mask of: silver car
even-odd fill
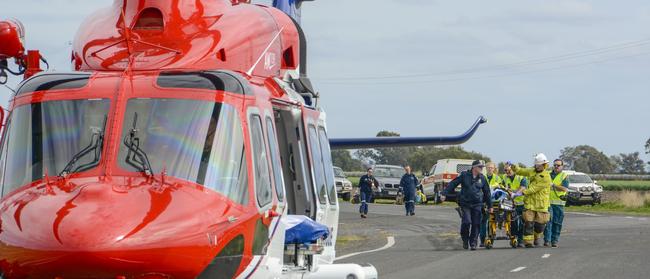
[[[377,179],[380,185],[378,189],[374,193],[374,198],[395,198],[400,190],[400,181],[402,177],[405,173],[405,170],[401,166],[389,165],[375,165],[373,169],[375,178]]]
[[[589,176],[584,173],[572,171],[563,171],[568,175],[569,185],[569,190],[567,196],[567,204],[582,204],[584,203],[597,204],[601,203],[601,197],[603,190],[601,186],[596,184],[596,181],[593,181]]]

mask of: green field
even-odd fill
[[[358,187],[359,183],[360,177],[352,177],[350,176],[346,178],[349,180],[350,180],[353,186],[354,187]]]
[[[650,181],[646,180],[640,181],[635,181],[613,180],[599,180],[596,184],[603,186],[604,190],[609,191],[621,191],[625,190],[638,191],[650,191]]]

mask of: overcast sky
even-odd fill
[[[610,1],[583,1],[561,0],[524,1],[346,0],[318,0],[304,4],[302,21],[309,44],[309,73],[322,97],[322,104],[328,114],[328,128],[332,137],[369,137],[381,130],[395,131],[407,136],[455,135],[463,132],[480,114],[490,119],[465,146],[500,161],[511,160],[529,164],[535,152],[544,152],[551,158],[556,158],[563,147],[584,144],[592,145],[609,155],[643,150],[644,143],[650,136],[650,28],[650,0]],[[56,70],[69,71],[70,42],[82,19],[95,9],[112,4],[111,0],[24,0],[6,2],[0,10],[0,18],[18,18],[26,25],[28,48],[41,50]],[[0,86],[0,103],[5,107],[10,91]]]

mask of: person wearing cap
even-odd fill
[[[373,171],[372,167],[367,169],[367,174],[362,176],[359,181],[360,196],[359,197],[361,204],[359,208],[359,211],[361,218],[366,218],[368,213],[368,203],[371,199],[373,194],[373,188],[378,187],[379,183],[373,175]]]
[[[550,175],[552,180],[552,184],[550,194],[550,205],[549,210],[550,220],[546,225],[544,233],[544,246],[548,247],[550,242],[550,246],[557,249],[564,218],[564,207],[566,203],[566,195],[568,191],[569,183],[567,174],[563,172],[563,161],[560,159],[555,159],[553,163],[553,169]]]
[[[486,166],[487,172],[486,178],[491,191],[498,187],[503,185],[502,177],[498,175],[498,170],[496,164],[493,162],[489,162],[484,166]],[[482,220],[480,230],[480,247],[485,247],[485,241],[487,234],[487,230],[490,217],[487,212],[483,212]]]
[[[539,241],[545,229],[545,226],[549,219],[548,209],[550,205],[550,200],[549,198],[552,180],[551,181],[550,171],[547,170],[549,161],[544,154],[540,153],[534,157],[534,168],[520,168],[516,165],[509,165],[517,174],[527,177],[529,181],[529,187],[521,189],[517,191],[516,195],[524,195],[524,204],[525,210],[523,214],[524,224],[524,234],[523,239],[526,248],[531,248],[535,246],[539,246]]]
[[[492,214],[492,209],[491,192],[486,177],[481,173],[484,166],[480,161],[476,160],[472,164],[471,170],[463,172],[449,183],[441,195],[441,200],[444,201],[448,193],[453,192],[456,187],[460,184],[461,188],[459,196],[457,197],[458,203],[461,208],[461,212],[462,220],[460,232],[464,250],[471,246],[471,250],[476,250],[483,209],[485,205]]]
[[[417,178],[411,171],[411,167],[407,164],[404,168],[405,172],[400,181],[400,186],[404,194],[404,201],[406,212],[406,216],[411,216],[415,215],[415,201],[416,189],[419,182]]]
[[[515,211],[518,217],[512,221],[512,232],[517,238],[517,247],[523,247],[524,224],[522,215],[524,211],[524,196],[519,196],[514,198]],[[525,177],[520,175],[516,175],[511,166],[509,161],[504,168],[505,173],[502,179],[507,189],[513,192],[517,192],[521,189],[525,189],[528,185],[528,181]]]

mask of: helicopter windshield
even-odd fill
[[[86,100],[74,100],[52,101],[23,105],[14,109],[8,122],[0,166],[0,172],[3,196],[19,187],[40,179],[46,174],[50,176],[56,176],[66,169],[68,173],[81,171],[90,169],[98,165],[101,152],[101,142],[99,138],[103,138],[105,119],[109,109],[109,99],[88,99]],[[82,153],[83,149],[96,147],[97,152]]]
[[[209,188],[223,194],[236,202],[243,203],[247,201],[247,172],[243,131],[236,107],[226,104],[195,100],[152,98],[136,98],[128,101],[120,143],[120,150],[117,160],[123,169],[140,173],[144,168],[142,164],[131,161],[133,154],[126,143],[135,144],[146,155],[153,174],[165,171],[167,175],[204,185]]]

